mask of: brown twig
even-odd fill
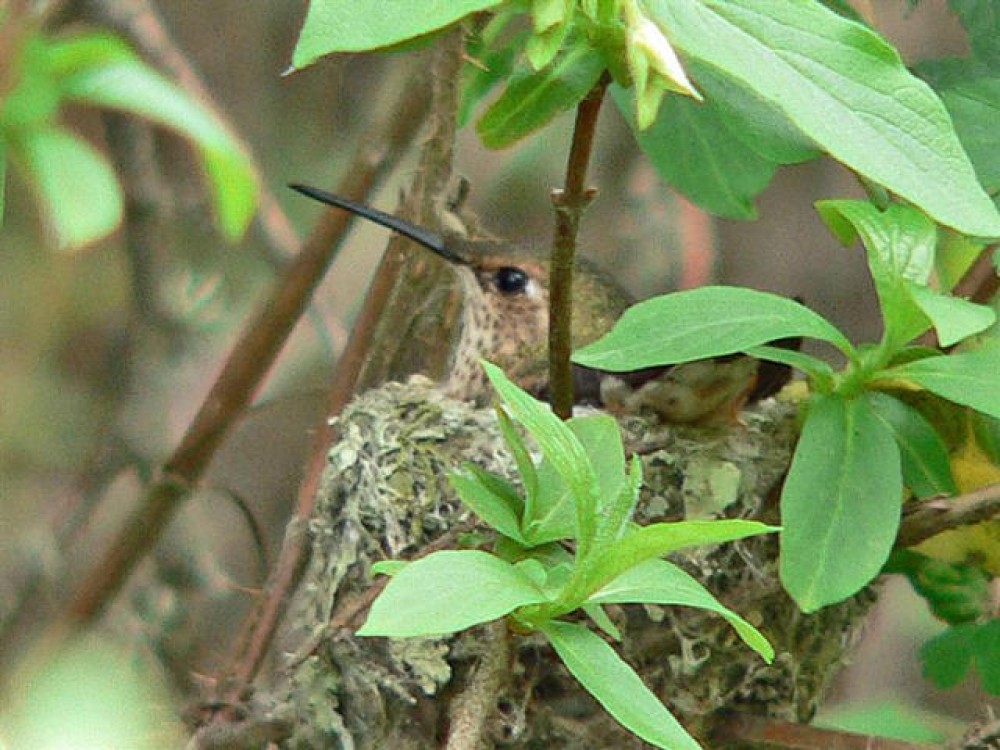
[[[1000,516],[1000,483],[995,483],[956,497],[933,499],[914,504],[905,510],[896,542],[897,547],[911,547],[944,531],[983,522]]]
[[[264,658],[307,557],[309,540],[306,535],[292,534],[286,538],[275,570],[266,588],[266,595],[247,624],[244,635],[239,639],[224,680],[226,700],[234,700],[252,680]],[[373,341],[375,329],[391,292],[398,284],[402,258],[390,245],[379,266],[345,350],[338,362],[326,415],[337,415],[353,394]],[[454,87],[457,76],[440,70],[441,58],[447,58],[447,47],[443,45],[437,52],[438,63],[423,81],[408,81],[401,99],[395,107],[391,125],[384,139],[395,160],[405,145],[411,141],[429,111],[438,113],[437,121],[442,121],[440,95],[427,88],[433,83],[436,91]],[[293,524],[304,524],[311,515],[327,453],[334,436],[333,428],[325,421],[316,432],[305,477],[300,485]],[[422,174],[427,174],[431,168],[425,161],[433,157],[441,165],[441,156],[426,148],[422,157]],[[443,164],[449,175],[451,167],[450,151]],[[447,140],[453,142],[454,117],[450,116],[451,130]],[[348,197],[357,195],[340,187],[337,192]],[[343,211],[331,211],[327,214],[348,217]],[[348,178],[360,171],[355,167],[348,171]],[[441,190],[436,181],[430,181],[435,188]],[[434,143],[438,138],[433,136],[427,143]]]
[[[711,747],[720,749],[730,744],[741,747],[749,746],[793,750],[932,750],[937,746],[905,742],[887,738],[876,737],[788,722],[766,717],[732,713],[721,717],[713,727]]]
[[[349,219],[347,214],[326,212],[296,257],[243,331],[211,390],[178,447],[165,463],[160,474],[103,558],[76,591],[69,609],[70,619],[84,624],[97,616],[115,595],[132,569],[154,543],[190,488],[200,479],[222,439],[252,399],[333,258]],[[413,133],[412,124],[393,122],[383,142],[361,149],[339,189],[346,196],[363,198],[376,180],[399,155]]]
[[[503,684],[504,676],[509,668],[510,648],[510,636],[505,620],[499,620],[485,626],[484,650],[462,692],[450,704],[450,727],[445,750],[475,750],[481,746],[486,727],[496,709],[497,699]]]
[[[570,359],[572,344],[572,278],[579,224],[584,211],[594,197],[594,193],[586,188],[586,180],[597,120],[609,80],[604,74],[578,106],[571,147],[568,159],[564,189],[553,191],[551,198],[555,211],[555,226],[549,278],[549,381],[553,412],[565,420],[572,416],[573,396],[572,373]]]

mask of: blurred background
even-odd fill
[[[179,140],[162,134],[155,144],[165,171],[168,251],[157,257],[130,257],[120,235],[70,255],[55,252],[24,184],[13,171],[7,178],[7,206],[0,237],[0,571],[0,617],[10,617],[33,579],[69,575],[55,542],[59,529],[77,529],[93,547],[133,503],[143,482],[181,438],[252,307],[274,280],[275,262],[256,224],[239,245],[227,245],[215,233],[197,162]],[[155,560],[145,564],[139,580],[157,585],[131,586],[115,607],[112,644],[126,643],[133,663],[159,663],[161,728],[168,733],[168,706],[182,703],[217,663],[279,543],[305,460],[309,436],[323,417],[324,390],[386,238],[383,230],[359,226],[327,277],[308,316],[300,323],[255,406],[216,460],[204,488],[178,518]],[[708,280],[800,296],[858,340],[879,335],[875,303],[860,250],[843,248],[828,234],[811,205],[817,199],[861,195],[849,173],[827,160],[781,170],[757,203],[759,218],[753,222],[710,220],[662,185],[645,162],[611,102],[603,110],[591,180],[601,193],[582,224],[583,251],[640,298]],[[155,4],[168,31],[199,73],[217,103],[252,149],[266,181],[303,238],[322,209],[283,187],[293,181],[331,188],[372,126],[385,116],[386,94],[411,75],[411,53],[331,57],[286,76],[305,2],[225,0],[197,3],[164,0]],[[876,613],[857,665],[839,680],[831,716],[840,721],[856,707],[881,707],[878,720],[953,732],[951,721],[981,718],[985,702],[971,687],[936,695],[920,680],[916,649],[937,627],[903,583],[892,581],[887,604]],[[483,148],[471,126],[461,132],[456,169],[472,182],[470,201],[485,226],[501,237],[544,246],[552,235],[549,191],[561,183],[572,120],[565,116],[523,146],[496,153]],[[926,0],[912,13],[904,0],[873,0],[865,11],[908,61],[964,52],[963,32],[942,0]],[[416,154],[410,154],[381,187],[373,203],[390,212],[413,175]],[[101,145],[123,126],[83,110],[66,113],[76,129]],[[259,549],[235,497],[248,506],[264,527],[264,550]],[[88,3],[71,4],[55,26],[87,24]],[[40,691],[45,685],[25,667],[16,678]]]

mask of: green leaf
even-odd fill
[[[500,0],[427,0],[423,2],[408,0],[311,0],[305,22],[293,54],[293,67],[302,68],[312,63],[321,56],[336,52],[360,52],[395,45],[446,27],[466,16],[501,4]]]
[[[617,85],[610,87],[614,101],[632,129],[638,143],[660,176],[699,205],[715,214],[732,218],[753,218],[756,214],[753,200],[769,183],[778,165],[797,163],[813,158],[819,154],[814,144],[799,131],[778,108],[738,81],[710,67],[689,60],[687,69],[706,99],[703,103],[684,96],[668,96],[661,106],[659,117],[649,128],[641,130],[636,125],[630,92]]]
[[[657,523],[637,528],[626,534],[617,544],[606,550],[596,560],[585,560],[575,576],[574,585],[566,590],[560,598],[560,604],[575,608],[600,588],[630,569],[647,561],[686,547],[721,543],[779,530],[777,528],[753,521],[727,520],[685,521],[670,523]]]
[[[439,635],[455,632],[505,616],[517,608],[546,601],[546,597],[529,577],[498,557],[476,550],[449,550],[435,553],[412,562],[395,575],[372,606],[367,621],[356,633],[361,636],[405,637]]]
[[[580,554],[585,554],[592,543],[595,525],[597,478],[585,449],[570,427],[553,414],[549,406],[538,401],[512,383],[500,369],[483,360],[482,365],[489,379],[515,418],[524,425],[537,442],[543,453],[570,490],[575,500],[578,527],[577,534]]]
[[[499,39],[510,21],[518,15],[518,10],[511,8],[501,11],[487,25],[479,36],[473,35],[467,44],[469,57],[480,64],[467,64],[462,73],[463,79],[458,116],[457,120],[459,127],[464,127],[471,119],[474,109],[498,83],[507,79],[513,69],[518,54],[531,34],[527,28],[510,34],[510,38]]]
[[[199,151],[211,184],[220,227],[227,238],[236,239],[241,236],[255,211],[258,189],[248,157],[226,128],[211,112],[137,58],[119,59],[107,65],[85,67],[61,80],[60,88],[66,97],[89,104],[112,108],[143,117],[173,130],[192,141]]]
[[[512,505],[510,498],[504,496],[485,484],[479,476],[471,477],[454,473],[448,475],[448,480],[461,499],[480,519],[500,533],[524,545],[528,545],[521,534],[520,521],[516,507]]]
[[[928,420],[918,411],[898,399],[883,393],[871,392],[865,395],[875,416],[879,418],[893,434],[900,451],[903,480],[915,496],[922,499],[939,495],[951,495],[958,493],[951,471],[947,447],[941,437]]]
[[[1000,155],[997,148],[997,135],[993,125],[1000,117],[1000,56],[998,56],[996,67],[991,69],[974,60],[951,58],[923,62],[917,68],[917,73],[934,86],[952,118],[956,132],[973,164],[980,181],[987,191],[995,196],[1000,188]]]
[[[877,373],[876,378],[890,382],[901,380],[919,386],[948,400],[967,406],[991,416],[1000,418],[1000,388],[997,384],[997,373],[1000,369],[1000,349],[988,348],[973,352],[929,357],[890,368]]]
[[[804,611],[810,612],[852,596],[877,575],[889,556],[898,529],[903,491],[899,450],[890,431],[864,398],[845,399],[835,394],[815,397],[810,405],[781,497],[782,526],[780,571],[784,586]]]
[[[395,576],[410,563],[406,561],[398,560],[382,560],[372,564],[371,569],[372,574],[380,575]]]
[[[890,349],[895,349],[927,329],[929,322],[913,298],[907,281],[922,285],[927,282],[934,267],[935,251],[937,239],[936,227],[925,215],[914,208],[903,204],[892,204],[883,212],[868,201],[817,201],[816,208],[833,233],[845,244],[851,244],[860,236],[864,244],[868,262],[879,298],[886,329],[885,338]]]
[[[775,657],[773,648],[761,633],[737,614],[723,605],[703,586],[684,570],[665,560],[654,559],[645,562],[627,571],[603,587],[588,599],[588,603],[611,604],[644,603],[687,606],[708,610],[720,615],[728,621],[747,645],[769,662]]]
[[[914,302],[932,323],[936,331],[940,345],[944,347],[949,347],[973,335],[984,331],[996,322],[996,314],[991,308],[959,298],[942,294],[922,285],[906,282],[905,286]]]
[[[949,0],[949,5],[952,11],[957,14],[962,24],[968,33],[971,48],[976,57],[996,67],[1000,67],[1000,9],[995,0]]]
[[[643,0],[643,5],[683,55],[738,80],[780,109],[804,134],[845,165],[921,207],[941,223],[973,236],[1000,237],[1000,213],[979,185],[972,166],[956,135],[944,106],[929,87],[907,71],[896,51],[869,28],[841,17],[817,3],[802,1],[777,3],[769,0]]]
[[[521,512],[522,521],[525,526],[536,516],[536,505],[539,492],[537,471],[529,450],[522,437],[506,411],[498,407],[496,411],[499,429],[504,440],[514,458],[525,492],[524,506]]]
[[[122,196],[113,170],[101,155],[84,141],[65,131],[54,128],[27,130],[9,144],[11,155],[25,173],[35,190],[44,216],[53,232],[60,249],[75,249],[102,238],[116,229],[122,217]]]
[[[477,130],[484,144],[490,148],[505,148],[546,125],[558,114],[571,108],[584,98],[597,82],[604,70],[603,57],[579,37],[574,42],[572,38],[551,64],[539,71],[524,67],[514,73],[502,95],[490,106],[477,123]]]
[[[542,625],[541,629],[567,668],[588,692],[621,724],[640,738],[655,746],[669,750],[700,750],[700,746],[685,730],[646,686],[632,668],[620,658],[604,640],[583,626],[572,623],[552,621]]]
[[[800,351],[765,345],[748,348],[745,352],[755,358],[787,365],[807,374],[818,383],[825,384],[832,383],[834,370],[828,363],[813,356]]]
[[[777,339],[802,336],[828,341],[845,353],[854,351],[850,343],[842,333],[820,316],[793,300],[773,294],[742,288],[709,286],[653,298],[629,307],[606,336],[576,352],[572,358],[577,363],[603,370],[622,371],[695,360],[742,351]]]
[[[732,218],[750,219],[756,216],[753,200],[771,181],[777,165],[761,156],[728,131],[724,115],[713,104],[710,96],[704,105],[684,96],[668,95],[661,103],[658,116],[648,128],[640,130],[636,124],[631,92],[614,85],[611,92],[618,109],[630,124],[637,142],[659,175],[698,205],[717,215]]]
[[[1000,695],[1000,620],[994,619],[984,623],[966,623],[954,626],[928,641],[920,651],[920,657],[924,664],[924,675],[939,688],[946,689],[958,685],[973,666],[977,669],[984,689],[992,695]]]

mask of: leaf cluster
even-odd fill
[[[579,103],[603,76],[611,77],[613,98],[659,175],[698,204],[721,216],[752,218],[753,201],[779,167],[829,154],[865,179],[907,199],[942,224],[976,237],[1000,236],[1000,216],[989,196],[1000,188],[997,153],[988,129],[1000,110],[1000,77],[988,61],[995,61],[996,20],[983,24],[987,11],[973,1],[952,3],[972,32],[973,49],[982,51],[973,61],[942,61],[917,68],[924,81],[907,70],[895,49],[857,16],[846,2],[743,0],[469,0],[447,3],[401,3],[388,15],[378,0],[313,0],[293,58],[299,68],[328,53],[394,48],[464,21],[468,25],[470,62],[465,73],[463,123],[494,88],[503,89],[479,117],[475,127],[486,146],[502,148],[523,139]],[[940,99],[925,80],[940,89]]]
[[[497,367],[483,363],[505,406],[497,411],[504,437],[516,461],[524,491],[470,463],[449,479],[463,501],[498,534],[492,553],[477,549],[441,551],[405,565],[395,562],[376,565],[377,571],[394,574],[357,635],[403,637],[448,634],[505,616],[516,632],[541,632],[574,676],[627,728],[655,746],[671,748],[697,747],[696,743],[604,639],[580,622],[564,619],[580,610],[612,641],[621,637],[604,604],[682,605],[713,611],[727,620],[746,644],[770,661],[774,650],[753,626],[724,606],[690,575],[661,556],[686,547],[735,540],[775,530],[762,524],[743,520],[693,521],[636,526],[631,520],[641,485],[641,464],[637,457],[627,462],[616,422],[606,414],[561,421],[548,408],[511,383]],[[514,420],[525,428],[541,450],[542,460],[535,461]]]
[[[151,68],[117,37],[103,32],[85,32],[63,36],[50,36],[40,31],[28,31],[17,47],[0,52],[14,57],[7,61],[8,78],[0,88],[0,217],[3,212],[4,171],[8,161],[17,167],[32,188],[59,247],[72,250],[111,233],[122,220],[123,203],[122,192],[113,168],[104,155],[60,122],[64,108],[79,104],[118,111],[146,119],[169,129],[190,140],[197,149],[211,187],[220,229],[232,240],[241,235],[256,209],[257,187],[248,158],[226,127],[207,109]]]
[[[950,346],[981,333],[997,321],[993,309],[947,295],[929,286],[932,276],[945,259],[939,252],[936,225],[915,208],[895,203],[882,210],[864,201],[823,201],[817,207],[836,236],[847,242],[862,238],[883,315],[884,331],[879,343],[855,346],[829,322],[794,301],[750,289],[709,287],[659,297],[633,306],[606,337],[575,353],[575,362],[591,367],[617,372],[741,352],[790,365],[807,374],[812,394],[806,406],[802,432],[781,497],[782,522],[781,573],[785,587],[806,612],[851,597],[878,574],[888,559],[898,531],[905,486],[919,498],[956,492],[946,443],[929,420],[905,399],[906,394],[920,390],[1000,420],[1000,394],[994,375],[1000,364],[1000,348],[989,344],[952,354],[913,342],[932,328],[943,345]],[[840,371],[815,356],[769,346],[768,341],[795,336],[817,339],[835,347],[847,362]]]

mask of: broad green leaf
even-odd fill
[[[1000,150],[997,146],[996,122],[1000,121],[1000,43],[998,43],[998,55],[995,67],[989,68],[975,60],[952,58],[922,62],[916,72],[933,85],[951,115],[956,132],[971,160],[981,183],[987,191],[995,197],[1000,189]]]
[[[884,212],[868,201],[850,200],[823,200],[816,203],[817,211],[841,242],[847,246],[860,237],[869,256],[873,274],[877,280],[889,278],[900,278],[926,285],[933,270],[937,233],[934,223],[918,210],[905,204],[893,203]]]
[[[411,563],[396,574],[373,604],[366,622],[356,635],[399,637],[439,635],[455,632],[505,616],[518,607],[544,602],[547,598],[529,577],[498,557],[476,550],[449,550],[432,554]]]
[[[709,67],[690,60],[686,66],[706,99],[699,103],[687,97],[668,96],[661,106],[659,118],[648,128],[640,131],[636,126],[630,92],[616,85],[610,88],[615,102],[631,126],[638,143],[660,176],[699,205],[716,214],[733,218],[752,218],[757,214],[752,201],[769,183],[778,165],[803,162],[820,154],[814,144],[793,125],[778,108],[738,81]]]
[[[979,185],[972,166],[956,135],[944,106],[929,87],[907,71],[895,49],[867,27],[841,17],[812,0],[643,0],[642,4],[670,38],[671,42],[687,57],[737,79],[780,108],[802,132],[843,164],[921,207],[941,223],[975,236],[1000,237],[1000,213]]]
[[[612,505],[628,479],[625,469],[625,454],[620,431],[617,421],[609,415],[602,414],[569,419],[567,424],[580,441],[594,469],[597,481],[598,501],[598,513],[603,516]]]
[[[489,379],[513,415],[532,435],[545,455],[572,493],[576,503],[578,542],[581,554],[585,554],[593,538],[595,523],[597,481],[594,470],[583,446],[568,425],[554,415],[549,407],[535,399],[512,383],[500,369],[483,360],[482,365]]]
[[[628,570],[646,561],[686,547],[728,542],[779,530],[775,528],[752,520],[683,521],[672,523],[657,523],[637,528],[624,536],[616,545],[605,551],[595,560],[586,560],[578,572],[572,588],[567,590],[560,599],[562,604],[576,606],[599,589]]]
[[[1000,370],[1000,349],[985,348],[974,352],[926,358],[889,368],[878,373],[877,378],[892,382],[902,380],[924,388],[946,399],[972,408],[994,417],[1000,418],[1000,388],[997,381],[997,374]]]
[[[777,165],[764,158],[730,133],[726,127],[724,115],[714,105],[711,97],[703,104],[684,96],[668,95],[662,103],[657,118],[648,128],[640,131],[636,124],[631,92],[614,85],[611,90],[616,105],[631,126],[638,144],[662,178],[700,206],[719,216],[747,219],[755,217],[754,198],[770,183]]]
[[[143,117],[173,130],[192,141],[201,156],[211,184],[220,226],[226,236],[233,240],[241,236],[255,211],[258,189],[248,157],[226,128],[211,112],[137,58],[129,60],[120,59],[108,65],[86,67],[64,78],[59,86],[66,97],[89,104],[112,108]]]
[[[550,65],[538,71],[525,67],[514,73],[502,95],[490,106],[477,123],[476,128],[484,144],[490,148],[505,148],[549,123],[556,115],[573,107],[593,88],[604,70],[603,57],[580,38],[574,44],[572,40]]]
[[[925,285],[933,269],[937,238],[936,227],[925,215],[913,207],[901,204],[892,204],[883,212],[868,201],[835,200],[817,202],[816,208],[833,233],[845,244],[851,244],[860,236],[864,245],[869,266],[875,283],[886,328],[885,337],[891,349],[895,349],[927,329],[928,320],[913,298],[907,281]]]
[[[487,486],[477,477],[472,477],[459,474],[448,474],[448,480],[461,499],[482,521],[502,534],[513,539],[523,546],[527,544],[521,533],[519,517],[510,500]]]
[[[996,313],[989,307],[958,298],[939,293],[923,285],[906,282],[905,286],[914,302],[932,323],[936,331],[940,345],[944,347],[949,347],[973,335],[984,331],[996,322]]]
[[[845,399],[836,394],[815,397],[811,403],[781,497],[782,526],[780,571],[783,585],[804,611],[810,612],[852,596],[877,575],[889,556],[898,529],[903,489],[899,450],[890,431],[864,398]]]
[[[841,332],[820,316],[794,300],[768,293],[743,288],[710,286],[661,296],[641,302],[628,308],[608,335],[574,353],[573,360],[577,363],[603,370],[622,371],[695,360],[742,351],[777,339],[801,336],[827,341],[845,352],[854,352],[851,344]]]
[[[66,131],[54,128],[28,130],[9,145],[11,156],[19,165],[35,189],[43,214],[61,249],[74,249],[100,239],[116,229],[122,217],[122,196],[113,170],[103,157],[87,143]]]
[[[883,393],[871,392],[865,395],[875,416],[883,421],[893,435],[900,451],[902,473],[905,484],[919,498],[957,494],[957,489],[951,471],[947,447],[939,434],[921,413],[898,399]]]
[[[321,56],[336,52],[359,52],[392,46],[443,28],[469,15],[501,4],[501,0],[426,0],[420,3],[409,0],[310,0],[307,16],[293,54],[293,67],[302,68],[312,63]]]
[[[974,665],[979,674],[983,687],[989,694],[1000,695],[1000,620],[995,619],[982,623],[966,623],[954,626],[928,641],[919,652],[924,665],[924,675],[939,688],[946,689],[958,685]]]
[[[717,613],[729,622],[746,644],[769,662],[774,658],[774,651],[767,639],[755,628],[737,614],[723,605],[703,586],[689,574],[674,564],[664,560],[654,559],[641,564],[627,571],[603,587],[588,599],[588,603],[609,604],[644,603],[687,606],[703,609]]]
[[[655,746],[669,750],[700,750],[700,746],[684,729],[642,681],[630,666],[620,658],[604,640],[583,626],[573,623],[553,621],[541,625],[541,629],[565,665],[586,690],[593,695],[615,719],[637,736]]]

